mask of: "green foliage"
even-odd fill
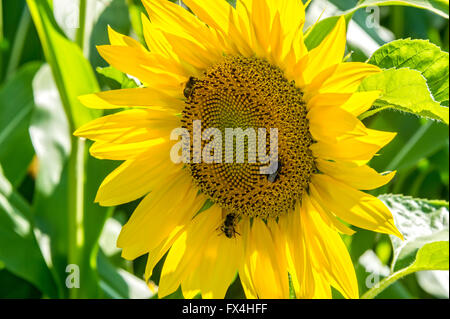
[[[33,92],[31,82],[41,63],[33,63],[25,65],[9,80],[1,87],[0,92],[0,163],[3,167],[4,173],[11,183],[16,186],[20,184],[25,176],[29,165],[34,155],[34,150],[28,133],[28,129],[33,108]],[[21,148],[16,147],[21,144]]]
[[[418,115],[426,118],[438,120],[443,122],[449,125],[449,112],[448,107],[443,107],[433,99],[427,86],[426,80],[420,72],[415,70],[405,68],[403,69],[392,69],[386,70],[381,73],[370,76],[363,80],[358,91],[380,91],[381,95],[374,104],[373,109],[362,115],[362,118],[365,118],[383,110],[390,108]]]
[[[369,60],[368,63],[376,65],[383,69],[400,68],[407,68],[419,71],[427,81],[427,85],[435,100],[443,105],[448,106],[449,100],[449,53],[443,52],[440,48],[426,40],[409,40],[396,40],[385,45],[375,52]]]
[[[447,241],[448,248],[449,230],[449,207],[447,202],[441,201],[436,201],[420,200],[399,195],[383,195],[380,198],[390,209],[394,216],[397,227],[404,236],[403,241],[393,236],[390,237],[394,251],[391,267],[394,272],[414,264],[418,267],[417,261],[418,255],[424,248],[428,244],[435,242]],[[430,270],[438,270],[443,267],[434,268],[429,264]],[[447,270],[448,268],[448,251],[447,253]]]

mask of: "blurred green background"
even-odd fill
[[[140,15],[144,10],[139,0],[98,0],[76,1],[56,0],[46,1],[2,0],[0,4],[0,298],[156,298],[155,294],[142,279],[146,260],[146,255],[132,262],[122,259],[115,243],[121,227],[128,219],[137,202],[112,208],[102,208],[92,202],[101,180],[120,163],[93,159],[87,153],[89,142],[78,142],[70,134],[78,125],[103,114],[85,109],[76,101],[76,96],[98,90],[118,89],[128,83],[122,78],[110,79],[95,70],[108,66],[97,53],[95,46],[108,43],[107,26],[112,26],[117,31],[143,41]],[[448,126],[395,111],[386,111],[364,120],[370,128],[398,132],[398,136],[370,164],[379,171],[398,170],[397,177],[387,186],[373,194],[393,193],[422,198],[449,201],[449,149]],[[423,9],[393,6],[357,11],[349,25],[348,38],[348,51],[353,53],[350,59],[354,61],[366,61],[375,50],[385,43],[402,38],[427,39],[449,52],[449,20]],[[369,276],[387,276],[392,258],[392,249],[388,236],[360,230],[352,237],[345,237],[357,272],[361,293],[366,291]],[[385,290],[378,298],[448,298],[448,271],[411,274]],[[333,1],[313,0],[307,11],[307,26],[313,25],[325,9],[322,18],[340,13],[355,6],[356,0]],[[66,282],[72,270],[65,267],[74,263],[80,267],[80,288],[67,289]],[[243,298],[243,293],[238,278],[228,291],[227,298]],[[159,279],[160,262],[151,279],[156,287]],[[179,291],[170,298],[182,297]]]

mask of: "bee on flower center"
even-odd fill
[[[236,214],[232,213],[231,214],[227,214],[222,225],[220,226],[220,230],[224,233],[226,237],[230,239],[236,237],[236,234],[240,235],[236,230],[235,228],[238,220],[238,216]]]
[[[196,78],[191,76],[186,84],[184,91],[184,93],[183,91],[185,97],[188,98],[190,97],[192,93],[196,82]]]

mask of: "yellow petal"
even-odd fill
[[[132,38],[128,36],[123,35],[115,31],[112,27],[108,25],[108,32],[109,40],[112,45],[121,46],[126,46],[133,47],[139,49],[143,51],[147,51],[145,49],[139,42]]]
[[[230,5],[225,1],[196,0],[187,0],[183,2],[204,22],[209,26],[216,29],[221,31],[224,35],[229,35],[229,31],[230,13],[233,11],[230,11]]]
[[[381,91],[372,91],[370,92],[357,92],[352,95],[345,103],[343,103],[341,107],[348,112],[352,113],[353,115],[358,116],[364,112],[370,109],[376,100],[380,95]]]
[[[288,269],[294,289],[297,298],[304,299],[309,299],[314,295],[315,285],[312,270],[312,262],[310,256],[310,252],[306,249],[305,238],[301,228],[300,205],[296,205],[295,209],[287,214],[286,216],[282,216],[279,221],[280,227],[285,234],[286,240],[286,256],[288,265]]]
[[[187,292],[191,295],[197,291],[201,291],[203,299],[221,299],[225,297],[226,292],[236,275],[239,266],[243,261],[243,247],[242,238],[239,234],[234,238],[229,239],[217,230],[221,225],[223,221],[222,216],[222,209],[216,205],[208,210],[200,214],[199,218],[207,218],[214,221],[210,229],[205,229],[203,240],[192,241],[188,249],[201,251],[197,267],[191,271],[187,279],[182,281],[182,289],[185,297]],[[236,231],[240,232],[239,227]]]
[[[215,33],[192,14],[180,6],[168,1],[154,0],[142,0],[148,12],[153,25],[164,33],[171,45],[173,49],[182,61],[186,58],[192,60],[197,64],[200,62],[195,60],[195,48],[208,61],[214,61],[220,59],[223,49],[216,33]],[[190,53],[188,49],[194,50]]]
[[[310,200],[314,207],[317,211],[324,222],[331,228],[343,234],[350,235],[354,235],[355,231],[348,227],[337,218],[334,214],[323,207],[317,202],[315,198],[311,197],[310,196]]]
[[[346,37],[346,25],[345,18],[341,17],[338,21],[334,29],[326,37],[319,46],[310,51],[303,59],[299,61],[299,66],[295,66],[302,71],[301,75],[304,83],[300,83],[301,86],[311,83],[316,76],[321,72],[331,66],[341,63],[345,53]]]
[[[279,260],[280,254],[277,254],[278,247],[276,246],[270,230],[260,219],[254,219],[249,236],[247,240],[245,263],[240,270],[240,276],[244,277],[248,274],[251,278],[252,286],[259,298],[268,298],[281,299],[289,298],[289,287],[287,269],[287,260]]]
[[[172,49],[170,44],[165,37],[162,31],[155,27],[150,21],[145,14],[142,13],[141,16],[144,38],[147,45],[150,51],[156,53],[172,57],[174,57]]]
[[[338,233],[327,226],[323,221],[307,196],[303,197],[303,209],[301,210],[303,223],[303,229],[306,238],[308,238],[307,244],[312,253],[315,257],[318,264],[318,269],[329,281],[336,288],[347,298],[359,298],[357,279],[351,259],[346,247]]]
[[[115,143],[99,141],[100,142],[95,142],[89,151],[92,156],[99,159],[120,160],[127,160],[134,159],[143,153],[148,151],[152,147],[163,144],[168,141],[163,138],[156,138],[150,140],[137,142],[125,143]]]
[[[176,165],[171,162],[169,156],[170,144],[162,144],[153,147],[144,154],[135,159],[126,161],[110,174],[107,177],[100,186],[96,198],[96,202],[103,206],[113,206],[125,203],[142,197],[153,189],[158,187],[159,183],[163,183],[170,178],[174,178],[181,169],[181,165]],[[133,185],[132,189],[129,185]]]
[[[73,135],[82,137],[96,141],[109,142],[120,144],[142,142],[161,137],[166,137],[168,138],[172,129],[179,126],[179,119],[173,114],[166,112],[156,111],[145,109],[132,109],[99,118],[88,123],[79,128]]]
[[[184,109],[184,102],[157,89],[151,88],[138,88],[132,89],[114,90],[80,96],[79,99],[83,104],[91,108],[100,109],[111,109],[133,107],[144,107],[156,110],[170,110],[177,113]],[[181,90],[181,84],[180,86],[180,92]]]
[[[190,284],[195,282],[189,279],[196,276],[196,270],[202,258],[203,249],[208,240],[212,237],[213,233],[217,238],[217,225],[221,217],[214,214],[215,210],[211,208],[199,214],[191,221],[186,229],[175,242],[169,252],[165,260],[161,275],[159,290],[159,297],[161,298],[173,292],[184,282],[184,290],[191,296],[200,289],[196,287],[189,287]]]
[[[176,180],[167,180],[166,184],[154,190],[144,198],[133,213],[130,219],[122,229],[118,239],[117,246],[124,249],[122,255],[128,259],[133,259],[152,250],[160,245],[172,232],[176,227],[187,225],[195,214],[203,205],[206,198],[202,195],[197,196],[198,191],[196,187],[192,185],[191,177],[187,174],[180,174]]]
[[[180,89],[182,81],[186,81],[189,77],[185,70],[171,60],[163,57],[155,53],[149,53],[133,47],[108,45],[105,45],[97,47],[99,53],[110,65],[123,72],[131,75],[137,78],[142,82],[153,88],[163,88]]]
[[[335,160],[351,161],[361,165],[366,164],[379,150],[390,142],[396,135],[396,133],[384,132],[374,130],[366,129],[367,135],[359,137],[349,138],[335,142],[330,141],[328,142],[320,141],[310,147],[316,157],[319,157],[324,159]]]
[[[357,190],[325,175],[313,175],[310,187],[312,196],[322,205],[345,221],[358,227],[382,233],[392,234],[402,239],[402,236],[395,226],[393,216],[389,210],[380,200],[373,196]]]
[[[310,131],[314,139],[318,141],[330,142],[339,141],[349,138],[368,135],[366,127],[353,115],[338,107],[333,106],[329,107],[320,106],[322,107],[318,107],[312,108],[307,115],[310,125]]]
[[[147,282],[152,275],[154,268],[156,265],[172,246],[173,244],[180,236],[186,228],[186,225],[181,225],[174,228],[170,233],[167,238],[166,238],[156,247],[148,251],[148,256],[145,271],[144,277]]]
[[[390,182],[395,175],[396,171],[385,174],[379,174],[373,169],[366,165],[358,166],[352,163],[336,161],[332,162],[319,159],[316,162],[319,171],[332,177],[335,179],[347,184],[352,187],[361,190],[372,190],[382,186]]]
[[[349,93],[327,93],[323,94],[317,94],[313,97],[307,102],[307,106],[308,110],[311,110],[316,107],[323,106],[332,106],[341,107],[351,98],[353,94]]]
[[[334,65],[326,69],[316,76],[310,84],[305,89],[305,99],[309,100],[309,99],[317,94],[332,93],[354,93],[358,88],[362,80],[368,76],[381,72],[381,70],[376,66],[366,63],[351,62],[347,63],[342,63]]]

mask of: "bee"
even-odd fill
[[[270,174],[267,175],[267,179],[270,183],[274,183],[274,182],[278,181],[280,172],[281,172],[282,166],[282,165],[281,161],[278,161],[277,164],[277,169],[274,173]]]
[[[194,87],[196,83],[196,78],[191,76],[186,84],[184,91],[184,93],[183,91],[185,97],[188,98],[190,97],[193,91]]]
[[[223,223],[219,228],[225,235],[228,239],[235,238],[236,234],[240,235],[235,229],[237,222],[238,216],[233,213],[229,213],[231,214],[227,214]]]

